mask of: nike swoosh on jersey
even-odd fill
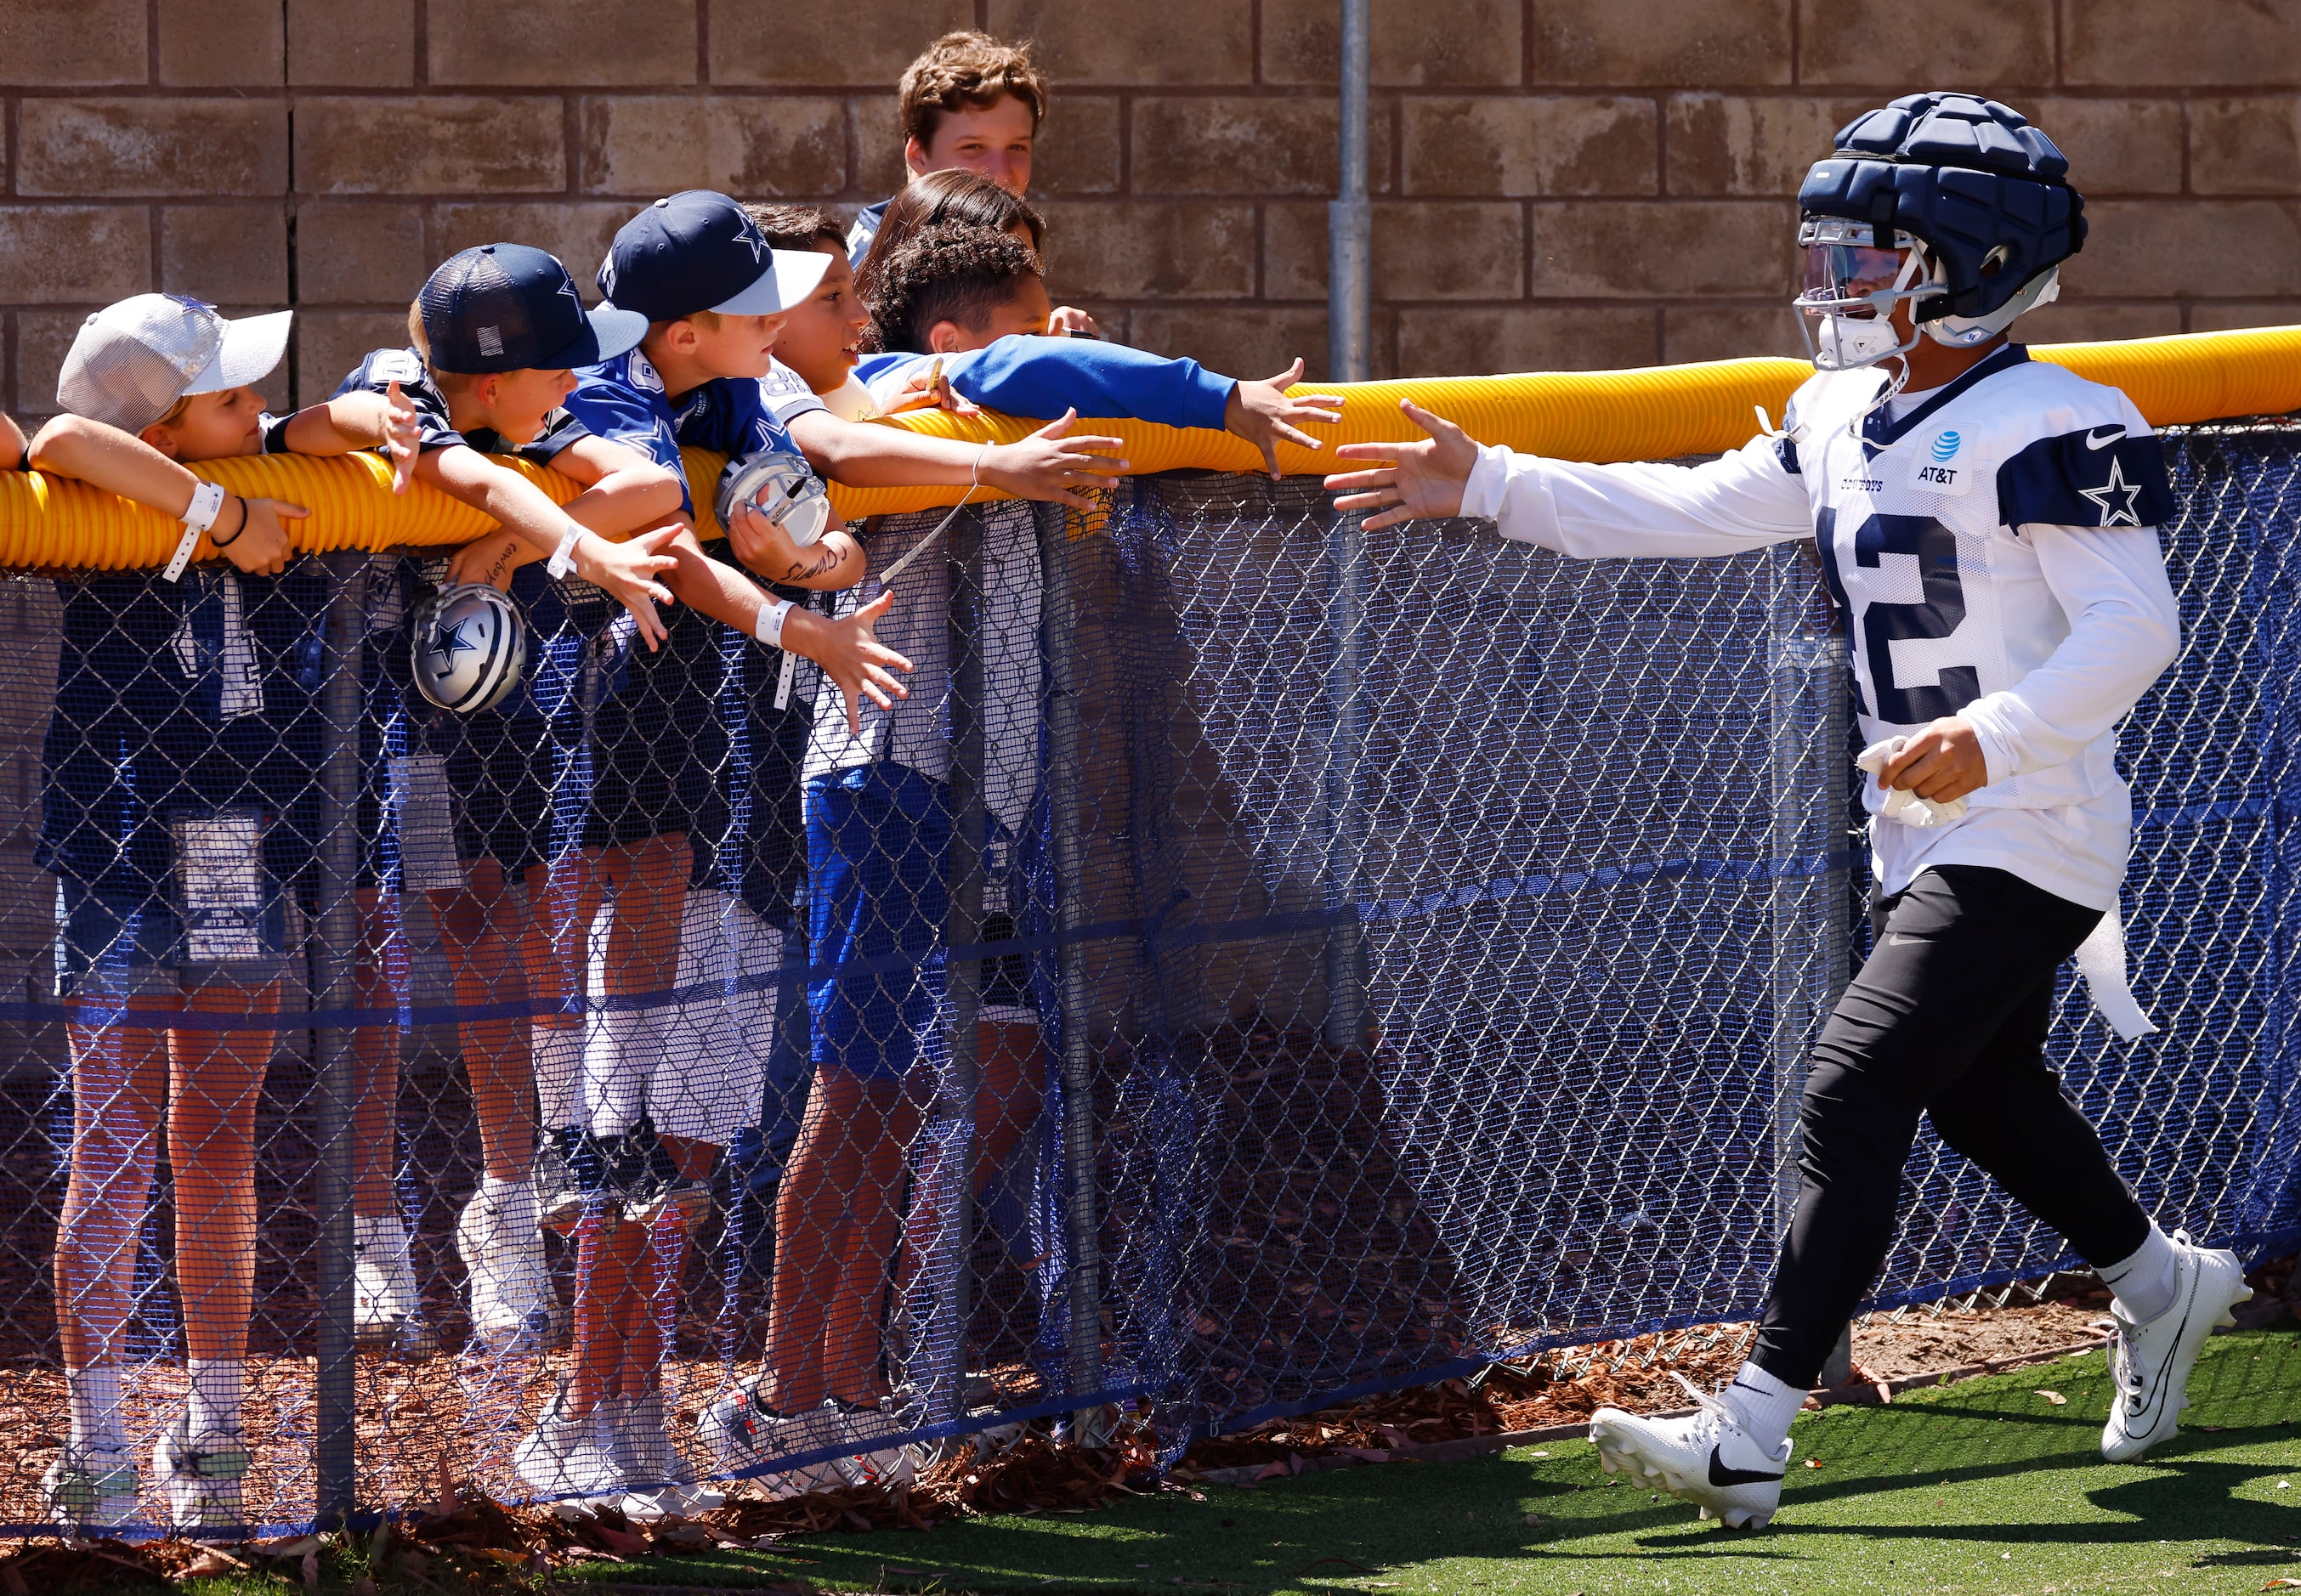
[[[1725,1487],[1778,1481],[1784,1478],[1784,1474],[1729,1468],[1722,1464],[1719,1444],[1713,1444],[1708,1465],[1708,1480],[1713,1486]]]
[[[2125,436],[2125,430],[2122,425],[2107,430],[2105,436],[2099,430],[2088,431],[2085,440],[2088,449],[2096,451]]]

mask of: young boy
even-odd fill
[[[144,294],[89,316],[67,355],[58,385],[59,415],[30,446],[34,468],[79,478],[184,521],[187,531],[170,570],[60,580],[63,615],[55,705],[44,747],[40,865],[58,876],[58,993],[90,1007],[70,1028],[76,1124],[55,1262],[57,1309],[71,1408],[71,1435],[43,1483],[50,1514],[69,1525],[117,1525],[134,1517],[139,1483],[122,1407],[123,1336],[134,1311],[134,1270],[163,1122],[174,1181],[175,1265],[190,1373],[188,1408],[159,1437],[153,1458],[172,1526],[196,1536],[240,1533],[249,1451],[239,1416],[255,1253],[254,1124],[287,958],[284,895],[305,883],[316,830],[321,740],[317,669],[328,584],[312,565],[289,566],[295,506],[224,494],[181,464],[263,453],[336,454],[383,446],[404,473],[414,455],[414,416],[381,396],[356,394],[275,419],[253,387],[280,358],[289,313],[229,322],[200,301]],[[248,1016],[257,1026],[221,1031],[121,1021],[122,1008]],[[202,550],[222,555],[229,566],[184,565]]]
[[[545,621],[557,602],[541,568],[520,564],[573,539],[573,568],[627,605],[635,631],[658,648],[666,635],[653,606],[679,594],[675,524],[619,544],[606,539],[677,517],[679,479],[647,457],[594,439],[560,407],[577,366],[625,352],[646,330],[642,318],[606,308],[585,313],[566,269],[548,253],[510,243],[464,250],[434,272],[408,313],[410,347],[372,353],[337,391],[404,396],[415,414],[420,450],[414,476],[496,516],[506,528],[445,561],[380,560],[370,634],[387,639],[371,663],[372,757],[382,759],[400,881],[428,894],[450,956],[459,1003],[481,1007],[526,1000],[517,961],[526,918],[511,892],[537,856],[550,797],[534,758],[546,730],[528,693],[477,714],[442,712],[414,691],[404,627],[423,590],[470,579],[518,588],[530,616]],[[460,1026],[482,1147],[483,1179],[456,1226],[475,1337],[494,1354],[540,1349],[552,1340],[558,1315],[545,1262],[531,1169],[535,1151],[525,1024],[497,1016]],[[390,1193],[397,1039],[389,1027],[360,1031],[364,1116],[357,1183],[358,1328],[365,1339],[409,1349],[422,1344],[406,1237]],[[384,967],[406,967],[389,945],[398,920],[393,882],[364,883],[364,1005],[383,1006]],[[512,453],[586,485],[564,508],[490,455]]]
[[[909,569],[885,624],[920,664],[910,704],[868,717],[860,735],[820,723],[807,761],[813,964],[855,968],[812,984],[816,1080],[779,1198],[778,1249],[766,1376],[710,1408],[698,1432],[719,1468],[747,1469],[771,1457],[841,1441],[861,1449],[899,1426],[881,1375],[880,1299],[897,1247],[907,1167],[935,1104],[944,975],[940,953],[953,822],[948,793],[948,563],[933,557]],[[1273,457],[1279,437],[1318,447],[1293,422],[1332,421],[1334,399],[1289,397],[1274,383],[1242,383],[1098,341],[1042,337],[1048,315],[1035,257],[1019,240],[986,228],[928,229],[891,263],[906,306],[945,311],[928,319],[956,392],[1015,414],[1142,414],[1182,425],[1231,426]],[[1012,858],[1036,801],[1039,569],[1033,539],[993,532],[983,540],[985,790],[1004,864],[986,897],[1023,907]],[[975,1122],[976,1185],[1004,1164],[1038,1116],[1046,1069],[1035,1009],[1020,982],[1001,982],[985,995]],[[863,362],[883,386],[859,404],[847,390],[855,379],[858,310],[829,273],[825,289],[792,316],[777,345],[780,362],[828,403],[889,408],[910,402],[918,371],[933,362],[919,344]],[[924,1159],[911,1174],[911,1236],[899,1283],[898,1321],[919,1321],[909,1289],[955,1180]],[[824,248],[809,215],[772,213],[777,243]],[[917,539],[918,531],[868,540],[873,568],[884,571]],[[959,283],[960,296],[933,299],[929,283]]]
[[[2017,113],[1976,96],[1926,93],[1900,98],[1845,127],[1799,193],[1808,289],[1795,303],[1813,327],[1819,372],[1792,397],[1784,429],[1701,467],[1578,464],[1479,447],[1456,426],[1407,404],[1431,443],[1348,446],[1343,455],[1396,464],[1327,478],[1373,531],[1415,517],[1494,516],[1502,534],[1579,557],[1718,556],[1811,538],[1852,645],[1877,885],[1872,950],[1816,1040],[1801,1114],[1803,1185],[1750,1361],[1688,1419],[1598,1410],[1591,1434],[1610,1473],[1627,1466],[1732,1527],[1763,1527],[1778,1507],[1793,1418],[1893,1241],[1902,1171],[1921,1118],[2092,1263],[2115,1296],[2114,1405],[2100,1444],[2109,1461],[2130,1461],[2176,1432],[2188,1375],[2205,1341],[2250,1293],[2234,1254],[2163,1233],[2138,1202],[2043,1059],[2059,965],[2083,944],[2113,939],[2131,822],[2129,792],[2115,769],[2116,725],[2179,651],[2179,615],[2155,530],[2173,510],[2159,443],[2127,396],[2029,359],[2006,330],[2056,291],[2058,265],[2084,242],[2082,207],[2059,150]],[[2095,991],[2096,1002],[2127,1035],[2147,1026],[2127,993]]]
[[[974,171],[1020,197],[1028,189],[1034,138],[1048,108],[1049,88],[1025,46],[1009,46],[979,30],[957,30],[937,38],[906,68],[899,82],[899,110],[907,169],[913,178],[955,167]],[[869,251],[889,202],[883,200],[861,210],[846,238],[850,264],[858,268]]]

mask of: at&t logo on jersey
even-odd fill
[[[1954,430],[1946,430],[1934,439],[1930,450],[1933,459],[1937,462],[1945,463],[1954,457],[1960,448],[1962,440],[1959,433]]]
[[[1954,464],[1964,442],[1958,430],[1946,429],[1936,435],[1920,455],[1911,474],[1911,486],[1920,490],[1939,493],[1962,492],[1969,483],[1970,471],[1967,464]]]

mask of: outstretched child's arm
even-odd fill
[[[336,455],[367,448],[381,448],[394,467],[394,493],[404,493],[414,472],[420,447],[421,427],[417,414],[394,380],[383,395],[361,389],[345,393],[294,413],[285,423],[285,445],[290,453],[313,455]]]
[[[816,661],[841,691],[850,732],[860,737],[860,699],[866,696],[882,709],[891,709],[893,699],[908,698],[908,689],[888,673],[891,670],[911,671],[912,662],[877,641],[874,626],[892,605],[893,593],[885,592],[850,615],[831,621],[805,609],[789,608],[781,620],[782,647]]]
[[[13,470],[24,464],[26,440],[16,422],[4,413],[0,413],[0,470]]]
[[[159,511],[180,522],[189,512],[201,480],[184,466],[134,436],[105,423],[65,414],[47,422],[30,444],[29,463],[35,470],[73,478]],[[305,519],[307,510],[284,501],[226,495],[207,533],[211,547],[243,572],[271,575],[284,569],[294,549],[283,522]]]
[[[913,433],[902,428],[847,421],[821,409],[800,414],[788,423],[789,433],[817,472],[852,487],[962,486],[975,482],[1026,498],[1062,503],[1089,513],[1097,507],[1088,491],[1126,470],[1128,462],[1113,457],[1124,440],[1112,437],[1069,435],[1076,415],[1066,414],[1015,444],[988,446]]]

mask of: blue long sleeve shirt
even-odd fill
[[[1125,346],[1090,339],[1019,334],[1003,337],[980,350],[942,356],[942,368],[955,392],[985,409],[1037,419],[1055,419],[1074,407],[1083,418],[1131,418],[1177,427],[1221,430],[1234,380],[1208,371],[1192,359],[1165,359]],[[866,355],[856,375],[883,405],[914,372],[937,357],[905,353]]]

